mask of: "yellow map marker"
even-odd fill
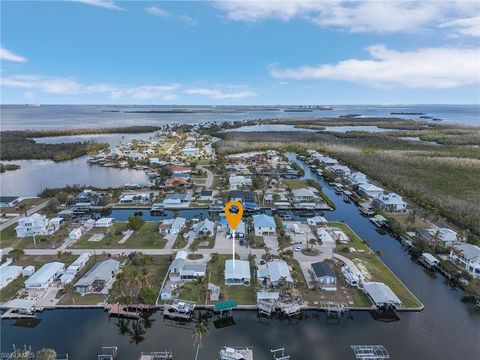
[[[242,204],[238,201],[231,201],[226,204],[224,208],[227,221],[229,225],[232,230],[232,240],[233,264],[232,264],[235,269],[235,229],[237,228],[241,221],[243,213],[243,208]],[[231,210],[232,207],[236,207],[239,211],[236,213],[232,213]]]

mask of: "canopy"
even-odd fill
[[[215,310],[218,311],[222,311],[229,310],[233,309],[237,307],[237,302],[234,300],[227,300],[225,301],[219,302],[215,304]]]

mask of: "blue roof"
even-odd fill
[[[254,226],[257,227],[262,227],[275,228],[276,226],[276,224],[274,218],[270,216],[263,214],[259,215],[254,215],[253,218]]]

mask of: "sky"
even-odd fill
[[[139,2],[96,0],[56,1],[2,1],[1,6],[0,66],[1,104],[177,104],[182,105],[305,104],[476,104],[480,102],[480,1],[474,1],[340,1],[207,1]]]

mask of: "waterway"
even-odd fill
[[[339,321],[327,321],[324,313],[308,312],[301,321],[259,320],[254,312],[234,312],[235,325],[218,329],[209,321],[209,334],[205,336],[197,359],[216,359],[221,346],[253,346],[256,360],[271,359],[270,349],[285,347],[292,359],[353,359],[350,344],[383,344],[388,350],[392,359],[457,360],[476,360],[480,358],[480,314],[472,305],[461,302],[462,292],[447,286],[441,276],[433,276],[411,260],[394,238],[387,234],[379,234],[369,220],[360,215],[355,205],[344,202],[323,179],[315,174],[292,154],[288,154],[289,158],[299,163],[305,169],[305,178],[312,178],[323,184],[325,193],[336,203],[336,211],[325,212],[326,219],[346,221],[360,237],[367,240],[373,250],[380,250],[384,262],[414,293],[425,306],[424,311],[412,313],[399,313],[399,321],[388,323],[374,320],[368,312],[353,312],[351,318],[344,318]],[[38,325],[33,328],[14,326],[14,321],[2,321],[1,347],[3,352],[11,350],[13,344],[20,346],[28,343],[35,350],[45,346],[54,347],[60,353],[68,352],[71,359],[94,359],[102,346],[119,346],[119,359],[136,359],[141,351],[172,350],[176,359],[194,359],[196,350],[192,341],[192,325],[187,326],[164,320],[159,312],[154,314],[147,323],[130,322],[128,330],[119,325],[119,320],[111,319],[101,310],[57,310],[44,312]],[[120,217],[119,209],[115,216]]]

